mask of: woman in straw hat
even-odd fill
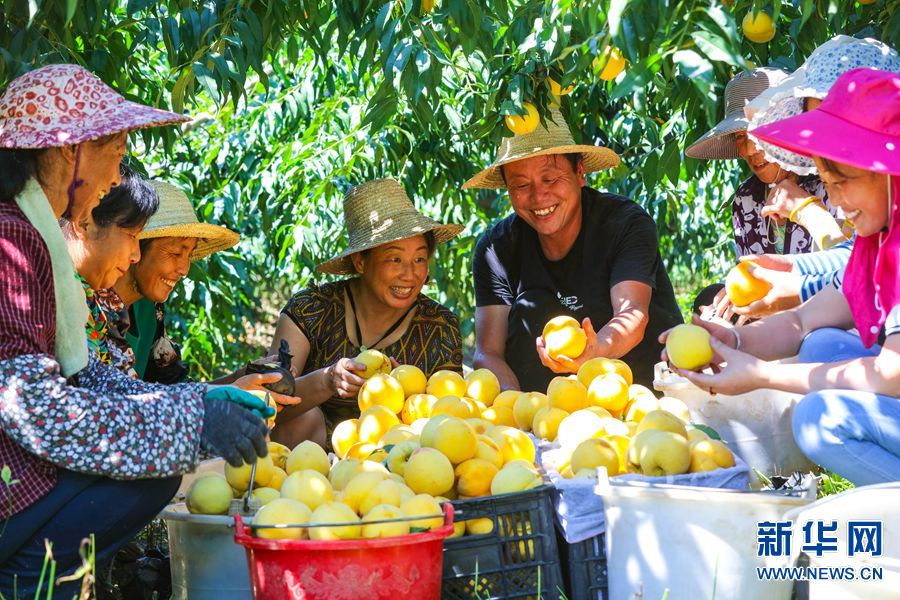
[[[61,216],[80,223],[119,181],[119,169],[128,131],[188,120],[183,116],[129,102],[85,69],[72,65],[54,65],[36,69],[12,81],[0,99],[0,464],[9,469],[13,484],[0,486],[0,505],[5,509],[0,554],[0,593],[32,595],[38,583],[45,554],[45,539],[51,540],[58,575],[65,575],[81,564],[79,549],[83,538],[95,533],[97,567],[101,566],[166,504],[179,485],[180,475],[195,466],[201,449],[225,456],[236,465],[266,453],[265,426],[260,417],[238,403],[269,413],[259,400],[235,388],[220,387],[210,392],[204,384],[160,387],[137,381],[91,357],[85,340],[86,302],[57,221]],[[76,581],[62,586],[57,592],[72,595]]]
[[[356,395],[365,381],[360,375],[367,367],[351,359],[365,349],[378,349],[399,363],[413,365],[429,376],[442,368],[461,372],[462,356],[458,318],[448,309],[420,293],[429,276],[429,261],[437,245],[453,239],[463,228],[459,225],[441,224],[419,213],[400,184],[392,179],[381,179],[360,184],[346,192],[343,205],[349,247],[341,254],[316,266],[319,273],[352,276],[332,283],[311,286],[293,295],[281,313],[270,352],[274,353],[285,338],[294,352],[293,367],[301,375],[296,381],[296,395],[304,399],[302,405],[281,411],[272,438],[289,446],[310,438],[323,446],[336,423],[360,415]]]
[[[188,274],[192,262],[202,259],[216,252],[232,248],[239,240],[238,234],[222,226],[199,222],[188,197],[181,189],[167,182],[149,181],[159,198],[159,209],[140,234],[140,260],[131,265],[112,287],[99,293],[100,304],[108,316],[110,324],[110,340],[117,353],[134,353],[134,370],[145,381],[164,383],[182,382],[187,376],[187,369],[181,361],[178,346],[168,338],[165,331],[164,304],[179,281]]]
[[[469,180],[463,188],[507,188],[514,214],[493,225],[477,242],[473,266],[476,302],[476,366],[489,368],[497,375],[503,388],[544,391],[556,374],[576,372],[584,362],[595,357],[622,358],[630,365],[638,382],[649,382],[659,353],[658,333],[681,321],[673,290],[659,253],[656,224],[643,208],[626,198],[588,188],[584,174],[617,166],[620,159],[610,148],[576,144],[560,112],[552,109],[545,124],[531,133],[503,139],[495,163]],[[543,325],[558,315],[569,315],[580,321],[588,339],[581,356],[550,356],[542,336]]]
[[[694,322],[710,331],[716,374],[678,371],[702,389],[734,395],[758,388],[772,388],[805,395],[793,412],[793,432],[799,446],[812,460],[861,486],[900,479],[900,279],[897,275],[900,261],[900,74],[870,69],[856,69],[842,74],[817,109],[753,130],[761,140],[813,159],[832,200],[854,224],[857,237],[847,265],[820,294],[798,307],[732,330],[697,318]],[[799,363],[779,364],[776,359],[799,354]]]

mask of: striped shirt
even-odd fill
[[[801,299],[804,303],[821,290],[832,281],[836,273],[842,270],[848,262],[853,246],[854,240],[848,240],[837,245],[828,250],[798,255],[794,256],[794,268],[802,275],[801,292]]]

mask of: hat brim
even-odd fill
[[[16,119],[4,119],[5,125],[0,133],[0,147],[31,149],[57,147],[82,143],[94,140],[123,131],[130,131],[191,121],[191,117],[127,101],[115,105],[103,114],[90,116],[88,120],[79,120],[43,130],[22,130],[15,126]]]
[[[349,249],[334,258],[319,264],[316,268],[317,272],[328,274],[343,275],[356,273],[351,257],[355,253],[367,250],[398,240],[424,234],[431,230],[435,236],[435,245],[440,245],[456,237],[465,227],[457,224],[441,224],[427,217],[421,215],[419,219],[421,230],[406,230],[403,235],[399,235],[390,239],[380,239],[376,242],[371,244]]]
[[[517,155],[508,156],[496,162],[471,178],[463,185],[461,189],[497,189],[506,187],[499,169],[501,166],[535,156],[561,154],[578,153],[582,154],[585,173],[595,172],[616,167],[620,164],[620,158],[615,152],[608,148],[601,146],[572,144],[540,149]]]
[[[144,231],[139,235],[139,239],[156,239],[166,237],[190,237],[198,239],[197,245],[190,257],[192,262],[206,257],[214,253],[234,247],[238,242],[240,238],[239,234],[221,226],[205,223],[192,223],[187,224],[167,226],[149,231]]]
[[[900,149],[894,136],[862,127],[835,116],[819,108],[754,129],[751,133],[762,140],[806,157],[818,156],[869,171],[900,176]]]
[[[734,140],[734,133],[747,129],[748,121],[741,110],[726,117],[685,150],[686,155],[693,158],[711,160],[727,160],[741,158]]]

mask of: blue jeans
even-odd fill
[[[793,411],[793,432],[798,446],[814,462],[858,485],[865,485],[900,480],[900,399],[875,393],[847,390],[824,390],[807,394]],[[834,362],[869,356],[877,356],[881,347],[864,348],[859,337],[842,330],[827,328],[812,332],[803,342],[799,355],[799,362]]]
[[[81,565],[79,550],[81,540],[93,533],[95,537],[96,565],[98,570],[111,561],[118,549],[129,541],[166,506],[177,491],[181,478],[154,479],[122,481],[59,469],[57,485],[45,496],[0,524],[0,593],[14,599],[14,585],[20,598],[33,596],[45,557],[44,538],[51,540],[57,577],[70,574]],[[80,580],[56,587],[54,597],[70,598],[78,592]],[[46,578],[43,589],[47,589]]]

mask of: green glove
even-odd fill
[[[264,400],[249,392],[245,391],[233,386],[217,386],[210,389],[206,394],[206,398],[227,401],[234,403],[253,412],[262,418],[267,419],[275,415],[275,407],[271,405],[267,406]]]

